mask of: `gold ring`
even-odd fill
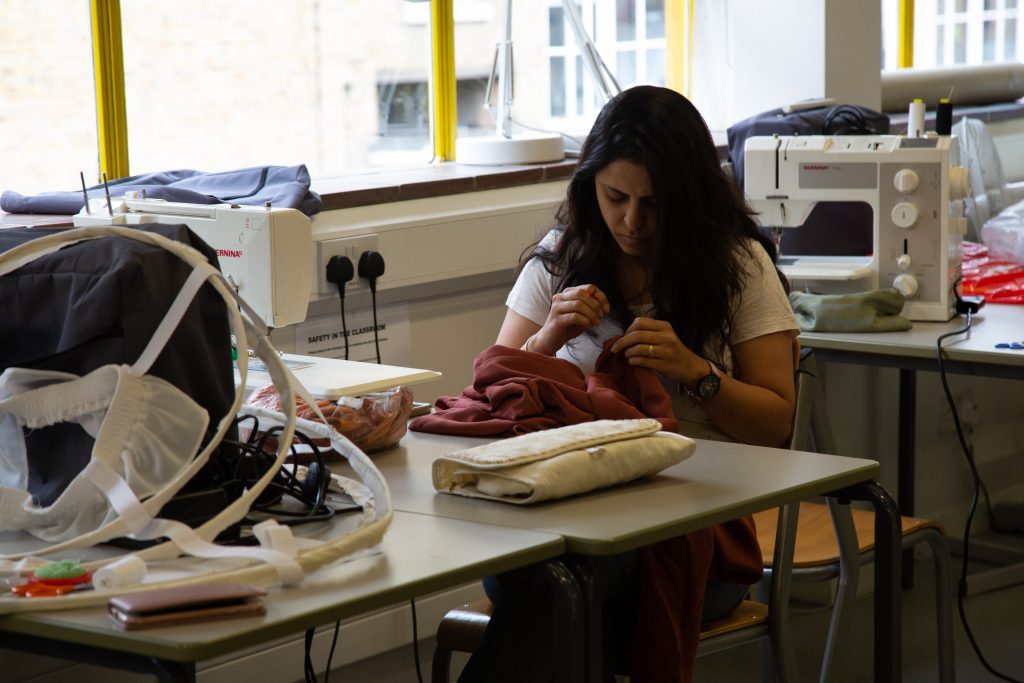
[[[649,359],[654,359],[654,347],[653,345],[649,345],[648,350],[648,355]]]

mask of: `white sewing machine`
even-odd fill
[[[966,169],[958,166],[959,148],[956,137],[938,136],[912,138],[890,135],[861,136],[777,136],[748,138],[745,148],[745,192],[763,227],[794,228],[803,225],[813,206],[820,202],[864,202],[873,212],[873,252],[866,256],[803,256],[785,260],[779,265],[791,282],[806,283],[814,292],[837,293],[895,287],[908,299],[902,314],[913,320],[947,321],[955,314],[954,286],[960,274],[961,240],[966,228],[962,200],[971,191]]]
[[[268,326],[275,328],[305,320],[312,276],[312,231],[310,219],[296,209],[229,204],[209,205],[171,202],[140,197],[128,192],[127,196],[112,198],[109,209],[105,198],[93,198],[73,220],[76,227],[102,225],[136,225],[148,223],[184,224],[216,251],[221,270],[243,298],[260,316]]]

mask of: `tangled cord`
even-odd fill
[[[315,476],[319,479],[314,488],[299,480],[296,474],[299,455],[293,443],[291,447],[292,466],[281,467],[249,510],[273,518],[281,525],[293,525],[330,520],[334,515],[334,509],[325,502],[330,476],[319,448],[308,436],[296,430],[295,438],[310,450],[312,461],[306,477]],[[245,441],[224,441],[235,449],[235,453],[222,459],[222,486],[229,496],[235,497],[254,485],[275,462],[273,445],[284,428],[274,427],[261,432],[258,419],[253,415],[239,417],[235,424],[239,427],[246,421],[251,421],[249,434]],[[279,507],[286,495],[303,505],[304,510],[290,510]],[[251,526],[260,521],[247,517],[240,521],[243,526]],[[238,539],[239,543],[255,542],[254,538],[248,536]]]
[[[878,134],[877,130],[869,126],[862,112],[858,109],[850,105],[840,105],[833,108],[827,116],[822,126],[823,134],[830,135],[869,135]]]

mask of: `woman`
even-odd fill
[[[775,249],[750,217],[751,212],[721,166],[706,124],[687,98],[667,89],[641,85],[617,96],[604,107],[581,151],[580,160],[557,218],[561,226],[547,235],[524,265],[507,302],[509,308],[496,343],[565,358],[591,371],[605,339],[622,334],[611,350],[625,354],[631,364],[655,369],[672,396],[683,434],[774,446],[782,445],[788,437],[795,398],[793,338],[798,330],[781,277],[773,265]],[[720,375],[718,391],[706,377]]]
[[[508,310],[496,344],[567,359],[590,373],[606,341],[619,336],[609,350],[624,354],[630,364],[654,369],[671,397],[682,434],[780,447],[788,438],[795,400],[793,341],[798,328],[787,298],[784,279],[774,266],[774,244],[762,235],[740,193],[722,169],[706,123],[687,98],[663,87],[639,86],[617,95],[603,108],[581,150],[579,162],[557,216],[558,225],[530,253],[507,300]],[[743,583],[711,580],[693,622],[727,615],[740,602],[749,587]],[[643,601],[643,580],[637,588],[637,557],[635,553],[602,562],[594,570],[611,577],[610,602],[624,593]],[[524,631],[521,623],[503,634],[489,631],[484,645],[468,666],[463,680],[474,680],[501,659],[495,639]],[[753,563],[748,582],[760,574],[760,556],[751,524],[717,531],[725,540],[707,541],[720,550],[745,534],[739,542]],[[508,599],[516,583],[504,580],[492,626],[498,626],[503,607],[529,617],[529,598]],[[678,667],[692,666],[696,642],[685,645]],[[657,575],[664,557],[647,557],[640,551],[640,567],[646,561]],[[665,679],[662,673],[653,673],[644,680]],[[479,660],[489,658],[486,670]]]

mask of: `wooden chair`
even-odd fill
[[[846,502],[830,498],[826,503],[802,502],[800,506],[791,574],[793,581],[821,581],[837,579],[836,595],[819,680],[823,682],[829,680],[835,650],[848,641],[860,567],[874,560],[873,514],[869,511],[854,509]],[[901,524],[903,547],[908,548],[920,543],[927,543],[931,549],[935,570],[939,681],[945,683],[953,681],[955,676],[954,649],[952,630],[952,594],[949,552],[943,528],[935,521],[903,516]],[[791,448],[835,455],[836,451],[811,348],[800,353],[797,404]],[[766,576],[773,575],[773,550],[775,542],[776,510],[768,510],[754,515],[766,568]]]

